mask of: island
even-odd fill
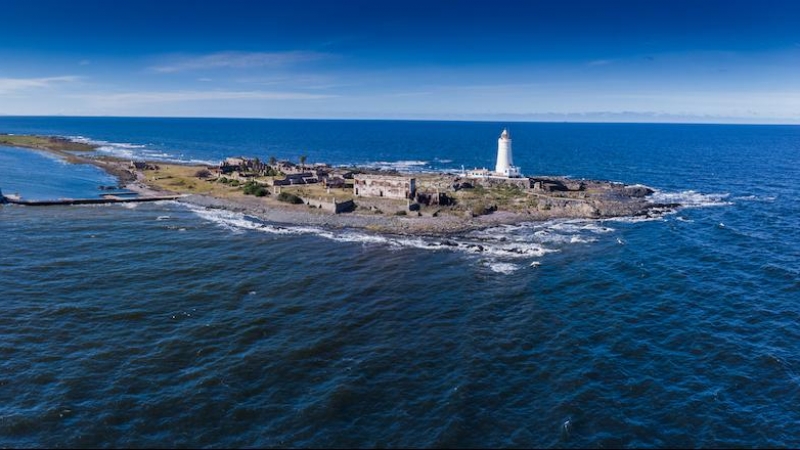
[[[335,228],[355,228],[394,234],[444,236],[501,225],[564,218],[600,219],[627,216],[651,216],[681,206],[677,204],[663,204],[651,201],[652,188],[608,181],[549,176],[522,176],[519,168],[513,165],[510,137],[505,129],[499,138],[497,165],[493,171],[483,168],[450,173],[409,173],[360,167],[334,166],[324,163],[306,164],[305,157],[296,163],[271,157],[267,161],[242,156],[227,158],[217,165],[180,164],[157,161],[126,160],[96,153],[95,146],[59,137],[42,136],[0,135],[0,145],[30,148],[55,154],[71,163],[95,165],[118,177],[120,188],[138,193],[141,200],[172,199],[200,206],[240,212],[274,223],[313,225]]]

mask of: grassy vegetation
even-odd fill
[[[509,185],[496,186],[488,188],[478,185],[471,189],[462,189],[452,195],[456,198],[457,206],[453,209],[460,210],[469,211],[474,215],[482,215],[498,209],[514,211],[523,209],[533,207],[537,204],[537,199],[531,196],[524,190],[517,186]]]
[[[86,152],[95,150],[97,146],[83,143],[73,142],[67,139],[58,137],[37,136],[31,135],[12,135],[0,134],[0,145],[23,147],[57,151],[82,152]]]
[[[257,197],[264,197],[270,194],[269,193],[268,189],[258,183],[254,181],[248,181],[243,188],[243,193],[246,195],[253,195]]]
[[[158,170],[148,170],[144,171],[147,183],[161,189],[183,193],[196,194],[208,194],[221,197],[229,197],[233,195],[242,195],[240,190],[225,184],[215,182],[213,179],[199,178],[196,175],[205,168],[201,166],[193,166],[174,164],[158,164]]]

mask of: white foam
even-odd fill
[[[386,170],[396,170],[402,172],[423,172],[431,170],[426,168],[430,165],[428,161],[416,160],[402,160],[400,161],[377,161],[364,163],[358,165],[368,168]]]
[[[664,215],[672,214],[676,211],[665,211],[655,215],[642,216],[622,217],[617,217],[602,219],[605,222],[630,223],[635,223],[657,221],[665,221]]]
[[[665,192],[657,191],[647,198],[651,203],[679,203],[682,207],[691,208],[723,206],[729,205],[732,203],[726,200],[730,194],[726,193],[719,193],[705,194],[697,192],[693,190],[678,192]]]
[[[773,196],[762,197],[754,195],[748,195],[746,196],[741,196],[733,197],[732,200],[737,201],[744,201],[765,202],[772,202],[777,198]]]
[[[216,209],[202,208],[189,205],[189,209],[197,215],[204,219],[214,223],[234,233],[240,233],[244,230],[252,230],[275,234],[300,234],[317,231],[317,229],[310,229],[306,230],[302,227],[292,228],[260,223],[250,219],[242,213]]]
[[[505,274],[510,274],[520,269],[520,266],[513,264],[509,263],[497,262],[493,262],[486,264],[493,272]]]
[[[539,265],[536,260],[565,246],[596,242],[601,235],[612,233],[614,229],[597,220],[555,220],[543,223],[533,222],[514,225],[505,225],[473,232],[465,236],[446,238],[414,237],[376,234],[354,230],[328,230],[311,226],[283,226],[267,223],[239,212],[185,205],[191,211],[200,217],[235,233],[254,231],[280,235],[292,235],[309,234],[339,242],[359,243],[368,246],[383,246],[391,250],[410,249],[459,252],[474,257],[497,273],[510,273],[522,267],[512,261],[532,261],[531,265]]]
[[[89,144],[98,146],[96,150],[98,152],[126,159],[142,159],[153,160],[168,163],[185,163],[209,165],[217,165],[219,161],[214,161],[198,159],[187,159],[160,149],[153,149],[149,148],[148,144],[142,144],[123,142],[113,142],[102,140],[96,140],[81,136],[68,136],[66,137],[74,142]]]
[[[565,233],[578,233],[582,231],[587,231],[596,234],[603,234],[615,231],[613,228],[603,226],[595,220],[590,221],[582,220],[572,220],[568,221],[554,223],[548,227],[548,229]]]

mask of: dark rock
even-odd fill
[[[640,198],[653,194],[655,191],[645,186],[627,186],[623,189],[623,193],[629,197]]]

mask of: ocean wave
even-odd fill
[[[706,194],[697,192],[693,190],[678,192],[667,192],[657,191],[648,198],[651,203],[677,203],[686,208],[691,208],[710,207],[731,205],[732,203],[726,200],[730,195],[729,193],[716,193]]]
[[[489,266],[496,264],[495,268],[503,268],[494,272],[509,273],[524,267],[514,261],[531,261],[531,268],[540,264],[539,259],[550,253],[559,252],[568,246],[592,244],[617,231],[608,225],[608,221],[635,222],[657,219],[633,217],[598,220],[594,219],[558,219],[545,222],[530,222],[512,225],[504,225],[472,232],[462,236],[442,238],[377,234],[358,230],[333,230],[312,226],[272,224],[242,213],[193,205],[183,205],[198,216],[234,233],[254,231],[278,235],[312,235],[338,242],[383,246],[390,250],[413,249],[432,251],[445,251],[458,252],[470,257],[476,257],[480,263]]]
[[[665,221],[665,215],[673,214],[677,211],[671,210],[665,210],[658,214],[638,216],[632,216],[614,217],[601,220],[604,222],[625,223],[636,223],[658,221]]]
[[[168,152],[162,149],[152,148],[147,144],[142,144],[123,142],[113,142],[102,140],[93,139],[83,136],[64,136],[74,142],[83,143],[97,146],[96,151],[111,156],[126,159],[138,160],[141,159],[158,162],[167,163],[184,163],[207,165],[218,165],[219,161],[214,161],[198,159],[188,159],[176,154]]]
[[[535,240],[527,239],[523,237],[493,241],[476,237],[445,238],[413,237],[390,235],[382,235],[351,230],[341,231],[334,231],[311,226],[297,226],[293,225],[283,226],[268,223],[240,212],[234,212],[221,209],[206,208],[193,205],[184,205],[195,215],[235,234],[254,231],[278,235],[312,235],[339,242],[359,243],[365,245],[381,245],[391,250],[412,249],[431,251],[453,251],[480,258],[485,264],[506,263],[515,260],[540,258],[549,253],[559,251],[558,249],[548,248]],[[563,243],[589,242],[584,238],[574,236],[565,238]],[[509,266],[499,265],[506,268],[498,272],[507,273]]]
[[[737,196],[732,198],[731,200],[736,201],[743,201],[764,202],[771,202],[775,201],[776,197],[774,196],[763,196],[765,197],[754,195],[747,195],[743,196]]]
[[[358,166],[373,169],[388,170],[394,170],[402,172],[426,172],[431,171],[428,161],[416,160],[403,160],[399,161],[376,161],[360,164]]]
[[[493,272],[505,274],[510,274],[522,268],[518,265],[510,263],[497,262],[487,263],[487,267],[493,271]]]
[[[570,221],[558,222],[551,224],[548,228],[552,230],[568,233],[576,233],[586,231],[596,234],[603,234],[616,231],[612,228],[600,225],[597,221],[571,220]]]
[[[216,224],[234,233],[241,233],[247,230],[258,231],[273,234],[325,234],[322,229],[311,227],[287,227],[263,223],[242,213],[229,211],[221,209],[216,209],[200,207],[189,205],[188,209],[203,219]]]

